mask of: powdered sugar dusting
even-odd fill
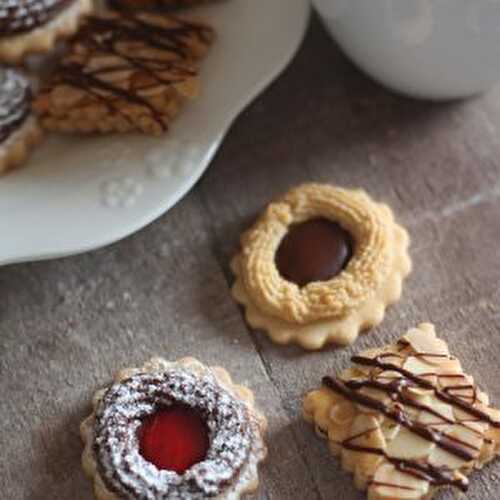
[[[15,70],[8,68],[0,68],[0,141],[7,139],[14,130],[19,127],[29,113],[31,98],[31,93],[28,80]]]
[[[263,458],[262,443],[258,427],[246,405],[221,386],[210,372],[197,375],[184,368],[171,367],[164,372],[141,373],[115,384],[106,392],[97,409],[95,423],[93,448],[96,458],[100,475],[109,489],[126,498],[154,500],[161,498],[177,499],[186,498],[195,499],[221,496],[225,498],[237,497],[238,485],[255,475],[257,463]],[[206,459],[190,468],[182,476],[172,471],[159,470],[140,455],[137,432],[144,418],[161,408],[174,404],[184,404],[198,410],[207,423],[210,436],[210,445]]]

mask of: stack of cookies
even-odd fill
[[[108,2],[108,9],[96,11],[92,0],[12,0],[0,8],[0,65],[0,96],[0,173],[20,164],[41,136],[41,129],[67,132],[102,133],[137,131],[157,135],[165,132],[185,101],[197,97],[199,86],[199,65],[215,37],[211,26],[170,11],[204,1],[182,0],[171,0]],[[32,53],[51,54],[58,40],[65,40],[63,53],[49,77],[42,81],[36,94],[23,72],[6,65],[22,66]]]

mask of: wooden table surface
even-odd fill
[[[360,499],[350,480],[300,417],[301,398],[307,390],[317,385],[325,372],[346,367],[353,352],[394,340],[419,321],[432,321],[482,387],[500,404],[500,133],[500,89],[471,101],[437,105],[411,101],[392,95],[358,73],[330,40],[314,18],[304,45],[288,71],[238,119],[213,164],[194,190],[166,216],[132,237],[103,250],[62,260],[10,266],[0,271],[0,496],[4,499],[91,499],[91,489],[80,468],[79,423],[89,411],[92,392],[107,383],[116,369],[141,363],[154,354],[172,358],[193,354],[208,363],[225,365],[239,381],[249,384],[270,421],[268,462],[262,469],[262,486],[257,498],[282,499]],[[414,271],[405,286],[403,299],[390,310],[383,324],[347,349],[328,349],[311,355],[294,346],[281,347],[271,344],[264,335],[249,331],[228,291],[232,280],[228,262],[238,246],[238,236],[271,198],[300,182],[313,180],[365,188],[376,198],[388,202],[411,234]],[[500,499],[500,462],[473,476],[468,499]]]

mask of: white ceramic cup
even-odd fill
[[[434,99],[450,99],[468,96],[487,90],[500,80],[500,0],[313,0],[328,29],[349,57],[360,67],[375,79],[396,91],[416,97]]]

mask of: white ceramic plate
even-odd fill
[[[200,9],[199,13],[216,27],[218,38],[202,68],[202,95],[188,106],[165,137],[159,138],[131,135],[100,137],[50,137],[33,156],[27,166],[0,179],[0,264],[64,256],[97,248],[118,240],[140,229],[164,213],[186,194],[206,169],[233,120],[286,66],[298,48],[308,23],[309,0],[231,0]]]

